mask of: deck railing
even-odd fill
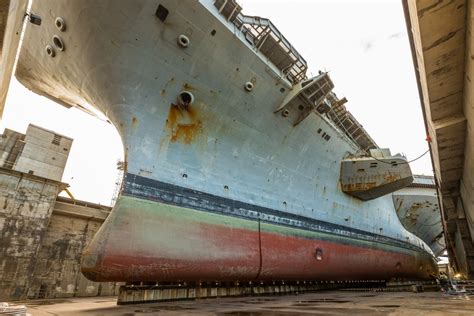
[[[244,33],[246,40],[265,56],[272,63],[281,71],[282,76],[286,77],[292,84],[296,84],[306,78],[307,64],[304,59],[269,19],[255,16],[248,16],[241,13],[242,9],[235,0],[217,0],[213,3],[219,11],[226,19],[234,24]]]

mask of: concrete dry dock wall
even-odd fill
[[[108,215],[110,208],[94,204],[57,197],[65,184],[12,170],[0,168],[0,301],[4,301],[24,299],[70,297],[79,296],[113,295],[118,293],[119,283],[97,283],[89,281],[80,273],[81,255],[84,247],[91,239]]]
[[[94,204],[82,202],[75,202],[69,199],[59,197],[55,204],[53,212],[36,260],[36,267],[34,277],[28,293],[29,298],[41,298],[86,296],[117,295],[120,283],[98,283],[87,280],[80,271],[81,256],[84,248],[91,240],[94,235],[110,212],[110,208]]]
[[[57,195],[65,185],[60,182],[22,173],[17,171],[0,168],[0,299],[20,299],[25,298],[34,275],[36,264],[36,260],[40,246],[46,233]]]

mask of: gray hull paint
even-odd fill
[[[434,253],[438,256],[442,254],[446,247],[443,231],[443,226],[441,222],[441,216],[439,207],[437,194],[433,177],[423,176],[415,176],[415,182],[410,186],[393,193],[393,199],[397,213],[401,221],[405,228],[419,237],[428,244]]]

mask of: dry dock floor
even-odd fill
[[[121,316],[176,315],[260,316],[281,315],[431,315],[474,315],[474,296],[459,295],[455,296],[434,292],[417,293],[399,292],[359,292],[337,291],[326,291],[306,294],[281,296],[236,297],[232,298],[218,298],[183,301],[166,302],[116,306],[116,297],[101,297],[61,299],[27,302],[28,312],[35,316],[68,315],[116,315]]]

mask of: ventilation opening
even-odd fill
[[[52,144],[56,145],[60,145],[60,144],[62,137],[63,136],[57,135],[55,134],[52,141]]]
[[[245,86],[245,90],[249,92],[253,90],[253,83],[251,82],[246,82],[244,88]]]
[[[184,48],[188,47],[190,42],[189,38],[186,36],[182,34],[178,36],[178,42],[179,46],[180,46]]]
[[[44,284],[42,284],[41,283],[40,288],[38,292],[37,299],[43,299],[47,297],[47,290],[48,286]]]
[[[321,261],[323,258],[323,253],[322,249],[318,248],[317,248],[315,252],[315,256],[316,260]]]
[[[159,19],[163,22],[165,21],[169,13],[168,9],[167,9],[163,6],[160,4],[157,9],[155,13],[156,17]]]

